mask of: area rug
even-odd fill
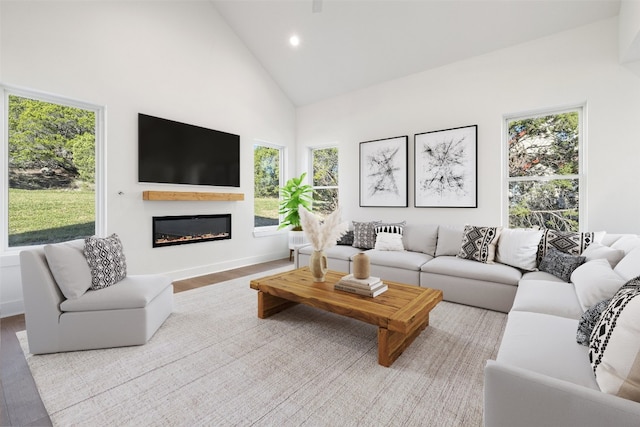
[[[506,319],[504,314],[442,301],[431,313],[430,325],[390,368],[377,364],[377,330],[370,325],[305,306],[296,306],[264,320],[257,319],[257,293],[249,288],[249,280],[269,272],[175,294],[175,311],[145,346],[75,352],[37,356],[29,354],[25,332],[17,333],[42,399],[54,425],[190,425],[257,426],[268,425],[375,425],[482,426],[483,367],[487,359],[495,357]]]

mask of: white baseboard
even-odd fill
[[[7,301],[0,303],[0,318],[8,317],[21,314],[24,314],[24,300],[14,300],[12,301]]]

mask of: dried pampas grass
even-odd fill
[[[319,218],[301,205],[299,209],[300,222],[302,227],[314,250],[319,251],[323,251],[335,245],[340,237],[348,231],[348,222],[341,222],[340,213],[340,208],[337,209],[325,218],[322,224]]]

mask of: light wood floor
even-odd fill
[[[51,426],[51,421],[44,407],[17,339],[15,333],[25,329],[24,315],[19,315],[0,319],[0,426]],[[269,262],[174,282],[174,292],[176,293],[249,275],[292,264],[287,258]]]

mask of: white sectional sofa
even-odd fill
[[[424,225],[406,225],[403,240],[405,251],[366,250],[371,262],[371,274],[389,280],[442,289],[445,300],[509,313],[500,348],[495,361],[488,361],[485,370],[485,388],[484,419],[486,427],[547,426],[640,426],[640,403],[600,391],[588,356],[589,348],[575,342],[579,319],[588,307],[602,299],[610,298],[621,285],[640,274],[640,239],[637,235],[600,234],[593,253],[597,247],[616,253],[623,259],[608,260],[598,255],[587,256],[587,262],[574,271],[570,283],[543,271],[526,271],[500,263],[488,264],[455,257],[461,242],[463,227]],[[336,246],[327,252],[329,269],[351,272],[351,257],[363,250],[348,246]],[[311,247],[300,247],[296,252],[296,267],[307,265]]]

